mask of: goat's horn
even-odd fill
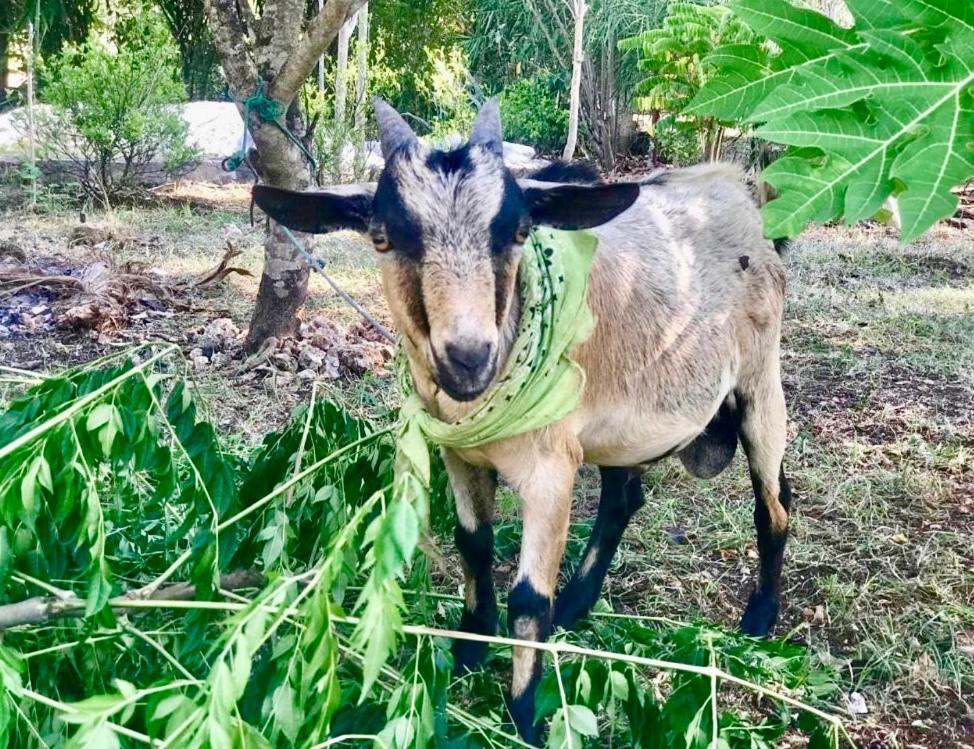
[[[375,97],[372,101],[378,127],[379,136],[383,158],[387,160],[398,150],[404,146],[417,140],[415,133],[399,113],[382,99]]]
[[[499,155],[503,154],[503,140],[498,101],[496,97],[492,97],[483,105],[473,126],[470,139],[470,145],[479,145]]]

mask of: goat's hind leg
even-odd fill
[[[602,487],[596,520],[588,543],[580,564],[569,581],[559,593],[555,602],[554,624],[567,629],[572,627],[578,620],[588,614],[597,601],[612,559],[618,547],[624,531],[632,517],[644,502],[639,470],[631,468],[600,467]]]
[[[741,417],[740,436],[748,461],[755,500],[754,518],[757,534],[759,561],[759,575],[739,626],[746,635],[767,636],[777,622],[780,604],[781,573],[788,530],[792,495],[782,464],[785,447],[787,419],[784,397],[776,367],[749,388],[738,388],[737,404]]]
[[[465,602],[458,628],[461,631],[485,635],[496,635],[498,614],[492,575],[493,551],[493,531],[492,526],[497,480],[495,472],[470,465],[445,448],[443,456],[455,497],[458,520],[455,532],[455,542],[461,557],[465,580]],[[459,672],[476,667],[487,655],[487,643],[456,639],[453,644],[454,667]]]

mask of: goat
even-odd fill
[[[378,100],[375,105],[385,166],[376,186],[340,187],[314,193],[295,193],[265,186],[255,188],[255,202],[274,220],[301,232],[326,232],[347,227],[370,235],[378,255],[384,293],[399,332],[417,392],[432,415],[450,422],[470,412],[484,397],[505,361],[520,315],[516,273],[523,242],[533,225],[592,230],[600,240],[589,280],[588,301],[597,321],[593,334],[572,355],[587,375],[580,406],[563,420],[545,428],[463,451],[442,450],[455,498],[458,521],[455,536],[465,573],[465,604],[459,627],[466,632],[495,634],[497,607],[492,577],[494,500],[499,475],[519,494],[523,531],[518,571],[508,599],[508,626],[517,639],[544,640],[553,624],[568,628],[593,607],[626,525],[644,501],[640,477],[646,466],[674,452],[693,475],[711,478],[729,465],[739,440],[748,460],[754,493],[760,571],[739,626],[749,635],[768,635],[778,616],[782,562],[792,496],[782,468],[786,437],[786,407],[780,380],[779,351],[785,276],[780,256],[762,234],[760,215],[733,168],[714,164],[667,172],[637,183],[591,184],[583,172],[558,184],[528,179],[516,181],[503,163],[500,117],[494,102],[481,109],[467,145],[445,152],[424,146],[395,110]],[[602,486],[596,521],[580,565],[556,598],[556,586],[567,536],[574,477],[582,461],[600,466]],[[509,710],[524,739],[535,742],[534,697],[541,670],[537,650],[515,647]],[[485,644],[456,641],[453,654],[458,668],[474,667],[485,655]],[[552,178],[558,169],[537,176]]]

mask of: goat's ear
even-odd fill
[[[620,183],[600,185],[580,185],[574,184],[548,185],[534,183],[522,188],[533,223],[569,230],[584,229],[604,224],[631,207],[639,195],[639,185],[632,183]]]
[[[355,185],[336,187],[328,191],[314,192],[297,192],[266,185],[256,185],[253,190],[253,198],[258,207],[275,221],[293,230],[310,233],[325,233],[342,229],[349,229],[365,233],[371,219],[374,185]]]

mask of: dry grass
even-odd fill
[[[906,249],[883,232],[831,229],[808,232],[789,252],[790,285],[782,363],[791,416],[788,464],[797,495],[793,538],[788,549],[782,631],[842,661],[851,688],[864,696],[870,712],[853,725],[864,746],[974,747],[974,238],[944,230]],[[735,624],[753,577],[755,561],[751,492],[741,458],[722,477],[707,483],[692,479],[673,461],[664,462],[646,476],[647,505],[629,529],[606,586],[605,596],[615,610]],[[261,227],[249,228],[245,209],[235,195],[225,209],[174,207],[117,213],[97,219],[117,233],[141,238],[127,258],[124,242],[119,261],[138,260],[178,277],[198,274],[218,262],[228,237],[243,254],[234,263],[259,273]],[[204,371],[197,376],[217,422],[243,444],[254,444],[266,430],[277,428],[307,388],[293,382],[281,386],[272,379],[242,384]],[[367,245],[349,234],[319,239],[318,247],[338,281],[383,319],[388,319]],[[246,326],[258,279],[232,276],[166,324],[140,333],[175,337],[220,315]],[[75,215],[57,210],[42,216],[13,215],[0,222],[0,240],[13,240],[31,254],[83,259],[85,250],[66,246]],[[90,357],[112,343],[52,337],[33,341],[0,341],[0,356],[12,365],[47,368]],[[365,379],[328,387],[356,410],[375,413],[396,402],[387,380]],[[513,569],[518,535],[515,498],[504,495],[498,531],[501,576]],[[594,513],[597,490],[592,470],[580,478],[571,552],[577,556]],[[306,314],[325,313],[349,324],[356,317],[315,277]]]

